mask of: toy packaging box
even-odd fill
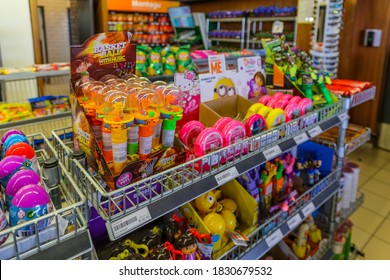
[[[115,175],[113,173],[113,163],[106,161],[101,148],[97,141],[93,127],[86,115],[86,113],[80,103],[82,93],[76,90],[76,84],[89,79],[99,81],[104,75],[113,75],[119,78],[135,72],[136,50],[136,46],[130,43],[131,34],[126,32],[107,32],[94,35],[88,39],[81,45],[71,46],[71,86],[72,90],[71,99],[71,103],[75,149],[83,149],[86,153],[88,162],[91,167],[96,170],[111,190],[121,188],[146,177],[185,162],[186,158],[186,152],[178,141],[173,147],[163,150],[159,147],[153,150],[151,156],[147,159],[141,161],[137,155],[127,156],[126,165],[120,173]],[[154,189],[159,193],[159,187],[155,184]]]

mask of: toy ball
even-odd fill
[[[233,200],[229,198],[225,198],[218,202],[221,204],[222,204],[224,210],[229,210],[233,213],[235,213],[238,207],[236,202]]]
[[[5,154],[5,153],[8,149],[10,147],[14,144],[17,143],[22,142],[29,143],[26,137],[26,136],[18,134],[12,134],[5,140],[3,144],[1,154],[3,158]]]
[[[52,211],[52,207],[49,196],[45,189],[40,186],[35,184],[31,184],[23,187],[16,193],[12,200],[10,210],[10,227],[17,225],[30,221],[43,216],[51,212]],[[16,236],[29,236],[35,233],[35,224],[30,224],[16,231]],[[42,219],[37,225],[38,232],[44,229],[51,223],[51,219]]]
[[[9,228],[8,222],[4,213],[0,208],[0,232],[8,228]],[[0,234],[0,245],[2,245],[7,239],[9,235],[10,234]]]
[[[8,137],[15,134],[23,135],[24,137],[24,133],[19,130],[15,129],[11,129],[9,130],[3,135],[1,139],[0,144],[3,144]]]
[[[215,193],[211,191],[208,192],[202,195],[195,199],[195,205],[199,212],[206,214],[212,211],[215,206],[217,199]]]
[[[31,169],[32,162],[27,159],[21,156],[10,156],[5,158],[0,161],[0,182],[5,188],[7,185],[9,180],[14,173],[22,169]]]
[[[211,234],[215,235],[217,234],[221,236],[222,237],[226,230],[226,223],[222,216],[220,214],[212,212],[212,213],[207,214],[204,218],[203,221],[207,228],[210,230]]]
[[[5,156],[17,155],[22,156],[28,159],[32,162],[34,170],[38,170],[36,154],[33,148],[28,144],[24,142],[20,142],[14,144],[9,147],[5,153]]]
[[[40,177],[35,171],[28,169],[24,169],[18,171],[14,174],[12,176],[8,182],[8,183],[5,190],[7,208],[9,209],[13,197],[17,192],[18,190],[27,185],[34,184],[40,185],[41,187],[41,181]]]
[[[221,212],[221,215],[225,222],[226,226],[226,230],[232,232],[230,231],[234,231],[237,226],[237,221],[235,216],[232,212],[232,211],[226,209]]]

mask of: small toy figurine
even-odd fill
[[[171,217],[165,225],[164,223],[163,230],[163,240],[167,242],[174,243],[175,240],[181,235],[181,231],[179,223],[172,218]]]
[[[223,209],[219,202],[217,202],[217,198],[220,196],[221,192],[220,190],[217,191],[210,191],[200,196],[195,199],[195,205],[198,211],[203,215],[214,211],[219,212]]]
[[[307,243],[307,238],[309,231],[309,227],[307,223],[302,223],[299,229],[298,235],[294,242],[292,246],[293,251],[298,258],[302,259],[306,258],[308,251],[310,251],[310,244]]]
[[[321,168],[322,162],[323,161],[316,159],[318,160],[313,160],[314,174],[314,182],[318,182],[320,179],[320,174],[321,174],[319,170],[320,166]]]
[[[284,173],[287,179],[286,190],[286,194],[288,194],[293,186],[293,182],[294,170],[293,170],[295,163],[295,158],[289,151],[285,156],[284,163],[285,161],[285,166]]]
[[[309,235],[310,241],[312,241],[314,243],[319,243],[322,239],[322,235],[321,231],[317,226],[315,223],[312,215],[309,215],[306,220],[307,225],[308,223],[309,229]]]
[[[329,105],[332,104],[332,100],[330,91],[327,89],[326,84],[331,84],[331,80],[329,76],[329,73],[324,71],[318,71],[317,74],[317,78],[315,81],[317,88],[319,94],[322,94],[325,99],[327,104]]]
[[[153,260],[175,260],[177,259],[184,260],[184,254],[180,251],[175,249],[173,245],[169,242],[165,242],[164,244],[159,244],[154,251],[150,254],[149,258]]]
[[[145,244],[149,249],[149,254],[151,254],[161,242],[161,232],[159,228],[158,227],[154,227],[154,228],[144,235],[140,242],[141,244]]]
[[[196,238],[195,237],[190,231],[186,231],[186,232],[180,235],[175,242],[175,248],[182,251],[186,260],[199,260],[201,259],[199,254],[197,251],[198,247]]]
[[[277,203],[282,198],[283,194],[284,179],[283,175],[284,169],[284,160],[283,160],[280,158],[275,158],[274,162],[275,162],[276,169],[276,173],[273,180],[274,180],[273,189],[273,198]]]

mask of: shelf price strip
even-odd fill
[[[345,121],[349,119],[349,116],[347,112],[345,112],[341,114],[337,117],[339,118],[341,122]]]
[[[106,223],[107,228],[109,226],[108,231],[111,232],[114,238],[112,239],[117,239],[123,235],[128,233],[133,229],[147,222],[152,218],[148,208],[146,207],[145,207],[141,209],[122,218],[116,221],[114,221],[110,223]]]
[[[265,239],[265,240],[269,248],[270,248],[274,247],[277,243],[283,239],[283,235],[280,229],[278,229]]]
[[[277,145],[264,151],[263,153],[267,161],[268,160],[269,160],[277,156],[277,155],[282,153],[282,151],[279,145]]]
[[[316,208],[315,207],[312,201],[311,203],[306,206],[302,209],[302,213],[305,218],[309,216],[310,214],[314,212]]]
[[[312,129],[308,131],[310,135],[311,138],[313,138],[323,132],[322,131],[322,130],[320,126],[317,126]]]
[[[302,221],[302,219],[300,215],[299,214],[299,213],[295,215],[287,221],[287,224],[290,230],[292,230],[296,228]]]
[[[227,170],[216,175],[215,174],[215,178],[216,180],[218,185],[222,185],[234,179],[239,176],[239,174],[236,168],[237,167],[232,167],[228,169]]]
[[[305,132],[301,134],[294,137],[294,141],[295,141],[297,145],[299,145],[308,140],[309,140],[309,139],[306,133]]]

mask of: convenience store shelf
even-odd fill
[[[52,77],[57,76],[70,75],[70,71],[71,70],[68,69],[64,70],[59,70],[47,71],[29,72],[25,72],[15,73],[4,75],[0,75],[0,82],[3,81],[9,81],[24,80],[28,79],[41,78]]]
[[[241,37],[240,39],[236,38],[209,38],[210,41],[221,42],[228,42],[241,43],[242,41]]]
[[[241,17],[237,17],[239,18],[208,18],[209,22],[241,22],[246,18]]]
[[[55,114],[44,116],[32,118],[16,121],[9,122],[1,124],[0,125],[0,130],[5,129],[17,127],[19,126],[32,124],[42,122],[69,117],[71,116],[71,112],[69,111],[67,112],[63,112]]]
[[[311,199],[300,207],[297,211],[284,221],[270,233],[263,237],[260,230],[268,224],[264,224],[249,237],[248,247],[237,247],[232,250],[223,256],[223,259],[255,260],[260,258],[279,242],[288,234],[293,230],[313,212],[334,195],[339,190],[339,184],[336,179],[336,171],[322,180],[307,192],[309,193],[321,186],[325,186],[321,192],[316,195],[310,195]]]
[[[283,21],[296,21],[297,19],[297,17],[275,17],[271,16],[273,17],[250,17],[249,16],[248,21],[257,22],[266,22]]]
[[[249,138],[234,145],[243,145],[244,141],[252,148],[251,152],[241,155],[226,163],[209,170],[201,170],[199,175],[195,175],[196,171],[195,165],[203,161],[212,162],[213,159],[218,158],[225,154],[230,147],[219,150],[200,158],[195,159],[173,168],[140,181],[118,190],[108,193],[104,190],[102,186],[84,170],[81,170],[78,182],[90,202],[106,222],[107,227],[113,240],[117,239],[179,207],[205,192],[213,189],[235,178],[253,168],[267,161],[330,128],[340,123],[344,113],[342,103],[337,103],[330,106],[313,112],[300,118]],[[58,130],[53,132],[55,147],[61,159],[66,162],[70,156],[70,149],[60,140],[59,135],[69,131]],[[158,193],[149,186],[153,183],[160,183],[162,191]],[[143,202],[134,203],[128,197],[142,198]],[[114,214],[104,209],[115,209]],[[81,169],[80,165],[75,161],[76,165]],[[176,182],[173,188],[171,182]]]

